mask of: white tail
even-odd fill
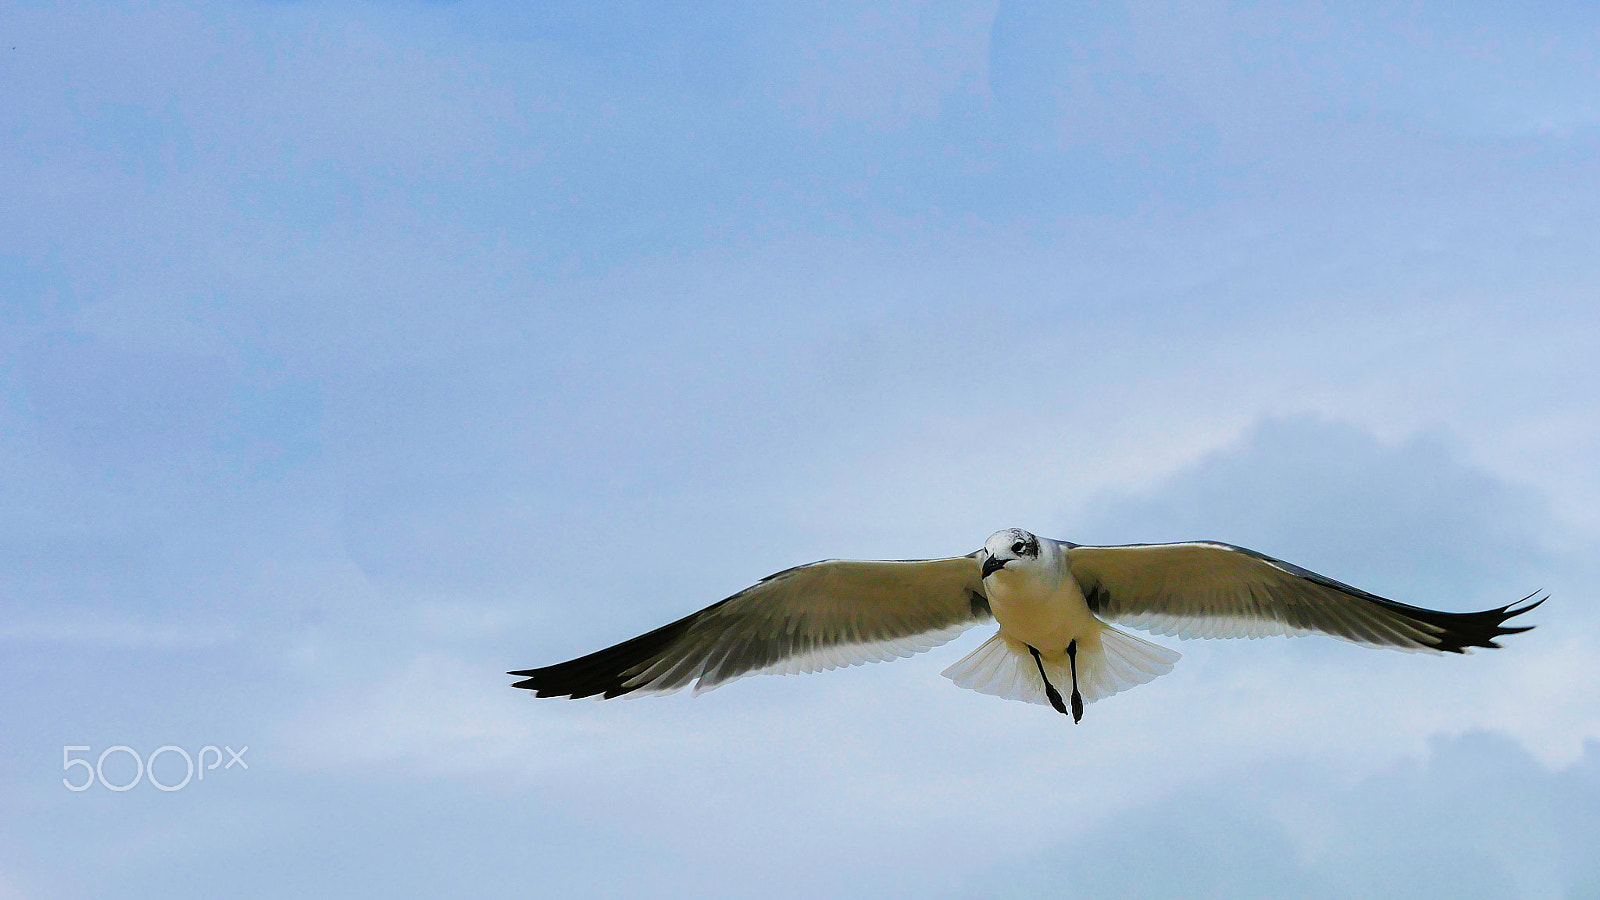
[[[1102,624],[1099,633],[1079,640],[1076,665],[1079,689],[1085,701],[1090,703],[1169,673],[1182,654]],[[941,673],[960,687],[987,694],[1038,704],[1049,704],[1043,681],[1027,645],[1000,632]],[[1052,683],[1065,696],[1072,684],[1068,658],[1061,648],[1041,655],[1043,666]]]

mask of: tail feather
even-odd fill
[[[1092,702],[1144,683],[1169,672],[1182,654],[1104,625],[1098,634],[1079,641],[1077,657],[1078,687],[1085,701]],[[960,687],[983,693],[1047,706],[1049,702],[1045,686],[1026,643],[999,632],[941,673]],[[1070,691],[1071,679],[1069,663],[1063,649],[1055,649],[1041,658],[1045,670],[1052,683],[1063,693]]]
[[[1024,699],[1032,692],[1024,685],[1026,670],[1012,659],[1013,651],[1003,636],[996,634],[942,674],[954,680],[958,686],[1010,699]],[[1043,688],[1039,686],[1039,694],[1043,699]],[[1042,699],[1035,702],[1048,702]]]
[[[1025,645],[998,632],[977,648],[941,673],[960,687],[1004,698],[1044,704],[1048,703],[1044,689]]]
[[[1170,671],[1182,654],[1106,625],[1099,634],[1099,647],[1089,650],[1090,664],[1087,668],[1094,678],[1093,690],[1083,686],[1086,653],[1080,650],[1078,663],[1081,689],[1087,701],[1097,700],[1147,682]]]

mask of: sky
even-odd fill
[[[1578,3],[1360,2],[453,3],[23,3],[0,12],[0,899],[199,896],[992,897],[1600,898],[1600,609],[1593,598],[1600,568],[1600,10]],[[806,676],[749,678],[708,693],[605,703],[531,699],[503,673],[578,656],[671,621],[785,567],[818,559],[962,555],[1012,525],[1081,544],[1206,539],[1238,543],[1411,604],[1466,611],[1552,594],[1504,649],[1450,658],[1374,651],[1325,639],[1184,642],[1173,673],[1093,706],[1077,727],[1047,709],[958,690],[938,675],[989,630],[908,660]]]

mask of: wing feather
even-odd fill
[[[1363,645],[1417,651],[1464,653],[1471,647],[1497,647],[1494,638],[1527,630],[1532,626],[1505,626],[1506,621],[1539,605],[1545,598],[1527,604],[1533,594],[1514,604],[1479,612],[1457,613],[1421,608],[1386,599],[1284,561],[1219,541],[1109,546],[1064,545],[1072,571],[1095,613],[1103,619],[1160,634],[1188,638],[1219,638],[1325,634]]]
[[[523,678],[512,686],[547,696],[583,697],[672,692],[693,684],[696,694],[749,674],[809,672],[905,657],[949,641],[971,626],[991,619],[976,553],[967,556],[932,560],[884,561],[829,560],[785,570],[699,612],[614,646],[563,663],[508,673]]]

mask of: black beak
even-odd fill
[[[1005,567],[1008,560],[999,558],[994,556],[989,556],[984,562],[982,568],[982,577],[987,577],[993,573]]]

